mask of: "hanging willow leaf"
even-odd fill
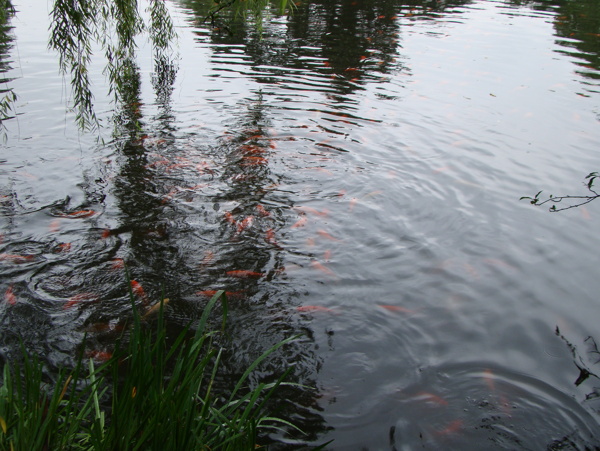
[[[55,0],[51,15],[51,32],[49,47],[59,53],[59,68],[61,73],[65,75],[69,74],[72,93],[72,108],[76,115],[76,122],[82,130],[92,130],[97,128],[99,124],[93,105],[94,99],[88,69],[93,56],[91,48],[98,45],[102,48],[106,62],[104,72],[108,79],[109,89],[117,105],[127,102],[124,95],[132,78],[131,73],[136,54],[136,37],[147,31],[156,51],[166,55],[175,36],[173,25],[167,9],[162,0],[151,0],[149,5],[151,19],[150,24],[146,24],[141,17],[137,0]]]

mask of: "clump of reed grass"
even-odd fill
[[[271,353],[295,338],[284,340],[263,353],[242,375],[228,394],[215,393],[213,385],[218,375],[222,350],[213,345],[213,338],[219,331],[209,330],[208,319],[218,301],[223,304],[223,326],[227,313],[227,300],[222,290],[212,296],[193,332],[189,325],[172,340],[168,340],[162,300],[154,328],[145,323],[136,311],[132,292],[130,296],[134,312],[131,327],[118,341],[114,352],[107,362],[98,365],[91,359],[84,359],[82,350],[72,371],[60,370],[52,385],[44,381],[43,365],[37,357],[31,356],[24,350],[21,364],[5,365],[0,393],[0,450],[20,451],[54,450],[248,450],[257,448],[258,431],[267,428],[296,428],[286,420],[269,416],[266,407],[268,400],[290,371],[286,371],[276,382],[249,387],[249,376]]]

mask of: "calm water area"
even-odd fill
[[[268,380],[295,364],[289,380],[312,388],[283,390],[275,404],[307,433],[271,433],[272,449],[302,449],[332,440],[331,450],[597,449],[600,445],[600,352],[600,282],[598,240],[600,202],[554,214],[519,200],[520,196],[586,194],[585,175],[600,168],[600,7],[596,0],[474,1],[302,0],[290,15],[266,15],[261,35],[250,19],[230,28],[204,21],[208,10],[204,2],[173,1],[168,4],[178,33],[176,65],[158,69],[149,44],[140,38],[137,62],[141,84],[132,90],[132,103],[118,109],[111,102],[100,56],[91,67],[97,112],[104,126],[99,133],[80,133],[67,107],[70,83],[59,74],[57,54],[48,50],[50,1],[15,1],[16,13],[0,56],[3,87],[17,93],[16,118],[4,121],[6,138],[0,150],[0,344],[0,361],[7,362],[18,352],[19,340],[46,360],[49,372],[71,363],[86,333],[88,356],[110,351],[122,321],[132,315],[123,263],[145,292],[138,291],[139,305],[169,297],[166,316],[174,330],[199,316],[214,290],[229,291],[226,371],[235,376],[269,346],[297,333],[301,337],[275,355],[254,378]]]

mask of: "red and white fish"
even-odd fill
[[[135,280],[131,280],[130,284],[132,292],[143,301],[144,304],[147,304],[149,301],[147,294],[146,294],[144,289],[140,283]]]

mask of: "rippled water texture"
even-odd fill
[[[252,23],[204,22],[208,10],[200,1],[169,4],[179,33],[177,64],[164,70],[153,65],[151,48],[140,41],[138,65],[142,84],[135,101],[113,115],[100,60],[95,61],[96,107],[105,125],[102,141],[78,132],[64,106],[69,97],[66,82],[58,75],[57,56],[47,51],[47,3],[17,4],[10,45],[1,48],[5,86],[18,93],[17,118],[6,121],[7,137],[0,160],[0,283],[5,296],[0,308],[0,353],[9,360],[21,336],[30,349],[43,353],[51,367],[70,362],[85,332],[89,334],[87,353],[108,351],[130,310],[123,266],[129,266],[141,310],[164,294],[170,299],[166,316],[174,328],[196,318],[215,289],[227,289],[230,301],[228,370],[234,375],[271,344],[296,333],[303,337],[275,356],[256,378],[269,378],[295,363],[291,380],[315,389],[283,391],[277,403],[286,416],[306,430],[307,435],[273,433],[274,448],[289,449],[334,440],[329,449],[580,449],[600,447],[597,348],[600,283],[596,242],[600,213],[596,203],[555,214],[518,199],[535,194],[585,194],[584,176],[599,168],[599,10],[592,1],[330,1],[298,3],[292,15],[265,17],[262,37]],[[131,117],[140,120],[140,129],[131,126]]]

